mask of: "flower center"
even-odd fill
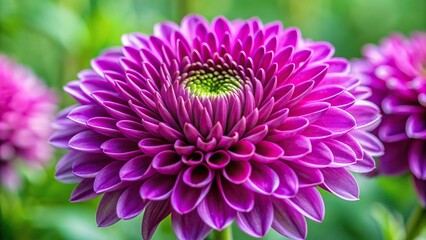
[[[226,95],[237,92],[238,90],[242,88],[244,82],[238,71],[232,69],[227,66],[223,66],[219,64],[209,64],[193,63],[188,65],[187,70],[183,77],[182,82],[183,87],[187,89],[190,93],[200,97],[216,97]]]
[[[209,72],[202,70],[194,70],[189,72],[189,76],[185,79],[184,84],[190,92],[198,96],[205,97],[213,97],[231,93],[236,91],[242,87],[241,83],[242,81],[239,76],[232,76],[232,71],[213,71]]]

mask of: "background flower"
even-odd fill
[[[156,25],[152,36],[137,33],[126,35],[122,38],[123,47],[108,50],[91,62],[92,69],[80,72],[79,79],[68,83],[64,90],[79,102],[61,112],[55,125],[57,130],[50,140],[55,146],[71,150],[58,162],[56,176],[62,182],[79,182],[71,197],[71,201],[84,201],[103,194],[97,213],[98,226],[108,226],[122,219],[134,218],[145,208],[142,230],[142,237],[149,240],[160,222],[170,213],[175,234],[181,239],[202,239],[213,229],[222,230],[235,220],[243,231],[254,237],[263,237],[271,226],[281,234],[291,238],[306,238],[306,217],[322,222],[324,215],[324,204],[316,187],[319,186],[346,200],[358,200],[358,185],[349,171],[368,172],[375,168],[372,156],[382,155],[382,145],[370,132],[380,121],[379,109],[373,104],[363,99],[370,93],[368,88],[358,86],[360,82],[349,74],[349,63],[343,58],[333,58],[334,50],[330,43],[304,40],[297,28],[282,28],[280,23],[263,24],[257,19],[230,22],[224,18],[217,18],[210,24],[203,17],[187,16],[180,25],[168,22]]]
[[[4,55],[0,55],[0,180],[1,185],[8,187],[10,189],[16,189],[21,183],[21,179],[16,168],[20,161],[26,165],[33,167],[44,163],[52,158],[52,150],[47,141],[51,133],[50,125],[53,117],[56,106],[56,100],[54,94],[46,88],[42,82],[28,69],[20,65]]]
[[[373,94],[369,99],[382,108],[383,120],[375,134],[385,143],[385,155],[379,158],[379,164],[378,173],[386,175],[398,175],[409,171],[412,175],[413,181],[422,205],[426,205],[426,32],[415,33],[407,39],[397,33],[383,40],[379,46],[367,45],[363,52],[365,59],[358,61],[354,70],[362,77],[363,83],[372,89]]]

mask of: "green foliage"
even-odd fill
[[[210,19],[221,14],[231,19],[257,17],[264,22],[283,21],[285,26],[296,26],[301,28],[304,37],[331,42],[336,48],[336,55],[348,58],[361,57],[361,47],[367,43],[377,43],[380,39],[393,32],[409,33],[426,29],[426,1],[420,0],[237,0],[119,0],[0,0],[0,52],[10,55],[31,68],[53,88],[59,92],[62,107],[74,104],[73,100],[62,92],[61,88],[67,82],[76,78],[78,71],[88,67],[91,59],[97,56],[103,49],[120,44],[121,35],[130,32],[152,33],[153,24],[166,20],[179,21],[182,16],[188,13],[198,13]],[[46,170],[30,171],[19,167],[25,178],[24,189],[13,194],[2,189],[0,193],[0,239],[62,239],[66,240],[83,239],[140,239],[141,216],[129,221],[123,221],[104,229],[96,228],[95,216],[98,199],[83,203],[68,203],[73,186],[59,183],[54,179],[54,165],[62,154],[58,153]],[[403,223],[417,202],[409,177],[369,179],[360,176],[361,199],[357,202],[346,202],[323,191],[326,208],[326,218],[321,224],[308,220],[309,230],[308,239],[348,240],[365,239],[402,239],[404,235]],[[159,226],[154,239],[175,239],[169,218]],[[234,239],[251,239],[237,228],[233,226]],[[285,239],[273,230],[264,239]],[[387,208],[377,204],[382,202]]]

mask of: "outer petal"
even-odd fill
[[[142,199],[139,194],[140,184],[130,186],[126,189],[125,189],[121,195],[118,200],[117,205],[116,212],[117,210],[117,216],[122,219],[130,219],[135,217],[140,214],[148,202],[148,201]]]
[[[415,185],[415,186],[417,193],[418,197],[419,195],[421,205],[424,207],[426,206],[426,181],[424,180],[418,179],[414,177],[413,178]]]
[[[172,226],[177,237],[181,240],[200,240],[205,239],[212,229],[209,226],[205,224],[196,211],[191,212],[186,214],[180,214],[176,212],[172,212],[171,218],[172,222]]]
[[[417,140],[413,142],[409,152],[409,156],[408,161],[410,169],[415,177],[421,180],[426,180],[426,141],[422,140]]]
[[[100,195],[93,190],[93,185],[94,179],[83,179],[74,189],[71,195],[70,200],[72,202],[80,202],[89,200],[94,198]]]
[[[170,214],[171,210],[170,204],[168,200],[165,200],[161,201],[152,201],[148,203],[144,212],[142,223],[142,238],[147,240],[151,239],[156,229],[160,222]]]
[[[321,186],[325,189],[333,193],[339,197],[346,200],[350,201],[359,200],[359,188],[357,183],[354,177],[346,170],[342,168],[326,168],[321,170],[324,177],[324,184]]]
[[[231,224],[236,214],[236,211],[230,207],[228,205],[225,201],[220,193],[218,186],[214,183],[211,188],[207,195],[197,208],[199,216],[202,216],[203,221],[209,226],[214,229],[220,231],[222,230]]]
[[[287,237],[294,239],[305,239],[307,234],[307,226],[306,221],[302,214],[301,214],[290,206],[285,200],[278,199],[274,199],[273,201],[274,217],[272,225],[272,228],[281,234]]]
[[[279,178],[276,172],[268,166],[264,164],[261,164],[253,162],[252,165],[252,169],[251,174],[248,180],[243,185],[252,190],[261,194],[269,195],[273,193],[277,189],[279,185]]]
[[[255,198],[255,202],[254,206],[252,210],[248,212],[238,212],[237,215],[236,221],[241,230],[250,235],[256,237],[264,237],[267,233],[271,227],[274,216],[273,208],[272,203],[269,197],[262,196],[258,194]]]
[[[121,191],[113,191],[115,192],[111,192],[105,193],[100,202],[97,210],[96,217],[96,221],[99,227],[106,227],[111,225],[119,221],[120,220],[116,213],[116,208],[117,202],[121,194]]]
[[[245,212],[249,211],[253,208],[254,204],[254,194],[252,191],[241,185],[237,185],[230,182],[223,178],[217,178],[218,187],[223,197],[228,205],[238,211]]]
[[[185,214],[190,212],[195,209],[198,205],[204,198],[208,192],[210,188],[211,184],[208,185],[202,188],[197,188],[191,187],[185,184],[182,179],[182,174],[180,174],[173,189],[171,197],[171,204],[174,210],[180,214]]]
[[[324,219],[325,211],[324,203],[322,198],[319,192],[316,188],[310,187],[299,189],[298,194],[294,197],[287,199],[287,202],[301,213],[306,216],[316,221],[320,222]]]
[[[145,181],[142,185],[140,189],[140,194],[143,199],[156,200],[163,200],[169,197],[170,195],[176,180],[176,176],[169,176],[157,174]]]

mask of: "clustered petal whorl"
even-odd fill
[[[349,171],[368,172],[375,167],[373,157],[382,154],[382,144],[369,132],[380,122],[378,107],[365,99],[369,93],[369,88],[359,86],[359,81],[349,74],[349,64],[345,59],[332,57],[335,50],[329,43],[304,40],[297,28],[283,28],[279,22],[263,25],[259,19],[230,21],[220,17],[209,23],[200,16],[188,16],[183,19],[180,25],[168,22],[157,25],[152,36],[137,33],[126,35],[122,38],[123,47],[109,50],[92,61],[92,69],[80,72],[78,80],[69,83],[64,89],[77,100],[78,104],[63,111],[56,122],[58,130],[52,137],[52,144],[71,151],[58,162],[57,178],[65,182],[80,182],[72,194],[71,201],[84,201],[103,194],[98,210],[97,219],[99,226],[108,226],[122,219],[133,218],[144,210],[142,233],[144,239],[150,239],[160,221],[170,214],[174,231],[179,239],[202,239],[213,229],[222,230],[234,221],[246,233],[255,237],[263,237],[271,227],[289,238],[306,238],[306,217],[320,222],[324,216],[324,203],[316,187],[321,187],[346,200],[358,200],[358,185]]]
[[[364,59],[356,62],[354,72],[360,75],[363,84],[371,88],[373,93],[370,100],[380,106],[383,114],[383,120],[376,132],[377,136],[383,141],[385,148],[385,155],[379,159],[377,173],[388,175],[396,175],[410,171],[422,205],[426,207],[426,33],[414,33],[409,39],[399,35],[394,35],[384,40],[379,46],[369,45],[364,48]]]
[[[20,178],[15,166],[21,161],[28,165],[34,166],[42,164],[50,159],[52,150],[48,143],[48,139],[51,133],[51,129],[50,125],[54,115],[56,101],[55,97],[31,71],[20,65],[4,55],[0,55],[0,184],[14,191],[20,184]]]

